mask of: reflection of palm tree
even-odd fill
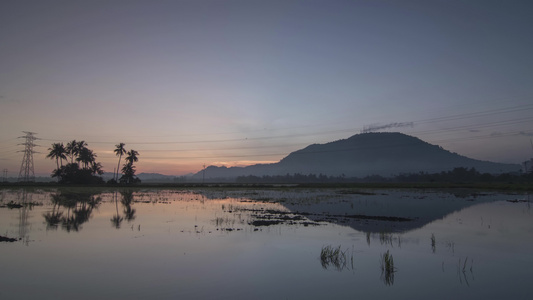
[[[61,221],[63,213],[59,211],[60,206],[61,198],[60,194],[51,194],[51,200],[54,205],[52,211],[47,213],[43,215],[48,229],[52,228],[53,229],[57,229],[58,226]]]
[[[101,200],[101,197],[96,197],[91,194],[81,194],[77,204],[73,212],[75,217],[76,224],[80,225],[86,222],[90,219],[93,209],[98,206]]]
[[[120,163],[122,155],[126,154],[127,152],[125,148],[124,149],[125,144],[124,143],[120,143],[116,145],[115,144],[116,148],[113,152],[117,155],[115,156],[119,156],[119,159],[115,176],[115,180],[118,181],[118,174],[120,167]]]
[[[114,195],[116,206],[116,213],[111,219],[111,221],[113,225],[116,229],[119,229],[122,221],[123,221],[123,218],[119,215],[118,208],[118,199],[116,191]]]
[[[129,191],[122,191],[120,192],[122,197],[121,203],[124,205],[131,205],[133,201],[133,191],[127,190]]]
[[[80,227],[79,224],[74,216],[72,216],[68,215],[70,216],[64,217],[62,219],[62,227],[68,232],[73,231],[71,230],[78,231],[79,231]]]
[[[135,217],[136,210],[134,209],[130,206],[125,206],[124,208],[124,212],[126,220],[129,222],[135,219],[136,215]]]
[[[101,201],[101,198],[89,193],[68,193],[62,192],[51,195],[51,200],[54,205],[52,211],[43,215],[48,228],[56,228],[61,222],[62,228],[70,232],[72,230],[77,231],[81,229],[81,225],[89,220],[94,209],[98,206]],[[66,208],[66,215],[59,209],[62,207]]]
[[[114,215],[111,219],[111,221],[113,225],[116,229],[119,229],[121,225],[121,223],[123,220],[123,218],[119,215]]]
[[[52,210],[54,211],[50,212],[49,212],[43,215],[44,216],[47,227],[47,229],[57,229],[59,224],[62,220],[62,212]]]
[[[78,231],[79,229],[79,223],[78,225],[76,219],[72,214],[71,216],[71,211],[75,210],[76,207],[78,202],[78,195],[74,193],[63,193],[61,199],[61,203],[66,209],[67,207],[67,215],[62,218],[62,227],[69,232],[72,230]]]
[[[128,222],[134,220],[135,218],[135,214],[136,210],[131,207],[131,205],[133,202],[133,192],[131,191],[123,191],[121,192],[122,198],[121,202],[124,207],[124,210],[125,218]]]
[[[85,201],[78,206],[73,212],[77,223],[80,224],[84,223],[89,220],[90,216],[92,212],[92,209]]]

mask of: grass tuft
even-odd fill
[[[327,269],[332,265],[336,270],[341,271],[346,268],[349,269],[348,261],[350,261],[351,263],[351,267],[353,270],[353,253],[349,260],[348,259],[348,253],[347,255],[348,250],[341,250],[341,246],[335,247],[335,248],[330,245],[323,247],[320,254],[320,258],[323,269]]]
[[[382,273],[382,278],[386,285],[393,285],[394,281],[394,274],[396,271],[392,254],[391,255],[388,249],[387,252],[383,253],[381,257],[381,262],[380,260]]]

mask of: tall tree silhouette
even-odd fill
[[[77,161],[83,165],[84,169],[89,169],[89,165],[90,166],[94,163],[97,156],[93,151],[83,146],[84,147],[79,150],[78,158],[75,160]]]
[[[116,171],[115,176],[115,180],[118,181],[118,175],[120,167],[121,157],[128,152],[126,150],[124,147],[125,145],[124,143],[120,143],[114,146],[116,147],[114,151],[115,155],[120,157],[118,162]]]
[[[133,149],[127,152],[127,156],[125,159],[126,163],[124,165],[122,169],[122,171],[124,175],[120,178],[120,182],[125,183],[135,183],[140,181],[139,179],[135,177],[135,167],[133,163],[138,161],[138,157],[139,153]]]
[[[132,164],[133,166],[133,163],[138,161],[138,157],[139,153],[133,149],[127,152],[127,157],[125,159],[128,164]]]
[[[66,153],[67,153],[63,143],[53,143],[51,148],[47,149],[50,151],[48,155],[46,157],[51,159],[55,159],[57,167],[58,171],[60,167],[60,163],[61,161],[61,166],[63,166],[62,161],[63,159],[67,160]]]
[[[84,141],[78,141],[75,148],[75,153],[77,157],[76,161],[79,163],[77,164],[84,163],[84,159],[85,160],[89,159],[90,154],[86,151],[88,150],[87,148],[88,144]],[[85,157],[82,159],[79,158],[83,155]]]
[[[70,163],[74,163],[74,158],[77,154],[77,148],[78,142],[75,140],[73,140],[68,143],[67,144],[66,149],[66,153],[70,158]]]

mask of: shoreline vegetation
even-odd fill
[[[58,178],[58,183],[67,185],[78,184],[87,184],[92,185],[99,184],[103,184],[104,180],[101,176],[105,173],[102,164],[96,161],[97,155],[94,151],[88,148],[88,144],[84,141],[71,140],[66,146],[62,143],[52,143],[49,154],[46,157],[56,161],[57,168],[52,171],[51,178]],[[111,184],[131,184],[140,183],[141,181],[135,174],[135,168],[134,163],[138,161],[139,152],[132,149],[128,152],[124,147],[125,143],[119,143],[113,152],[119,157],[119,161],[111,179],[106,183]],[[120,174],[124,174],[119,178],[119,172],[121,159],[123,155],[127,155],[125,159],[126,163],[124,164]],[[64,160],[67,165],[62,165]]]
[[[234,183],[220,182],[198,183],[193,182],[187,183],[141,183],[132,185],[130,184],[71,184],[67,185],[54,182],[4,182],[0,184],[0,189],[7,188],[32,187],[37,188],[127,188],[141,189],[146,188],[170,188],[177,189],[200,188],[226,188],[230,189],[241,188],[261,188],[265,189],[272,188],[318,188],[369,189],[386,189],[390,188],[397,189],[465,189],[482,190],[505,191],[530,192],[533,191],[533,183],[515,183],[511,182],[507,183],[454,183],[434,182],[430,183],[424,182],[418,183],[396,182],[364,183],[278,183]]]
[[[225,188],[278,188],[282,187],[303,188],[369,188],[373,189],[394,188],[431,189],[475,189],[509,191],[533,191],[533,173],[521,174],[506,173],[495,175],[477,172],[474,168],[456,168],[450,171],[430,174],[424,172],[409,174],[403,174],[393,177],[369,176],[362,178],[350,178],[311,174],[307,175],[297,174],[290,174],[278,176],[243,176],[231,179],[227,178],[210,178],[203,181],[187,180],[183,177],[174,177],[173,181],[160,182],[135,180],[131,181],[120,180],[116,182],[115,178],[106,182],[102,180],[89,181],[85,183],[79,182],[0,182],[0,188],[7,187],[79,187],[130,188],[134,187],[143,188],[208,188],[212,187]],[[133,165],[131,160],[127,164]],[[132,178],[135,178],[133,170]]]

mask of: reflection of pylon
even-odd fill
[[[37,138],[35,137],[33,132],[28,132],[24,131],[26,135],[18,138],[25,138],[25,142],[18,145],[24,145],[26,149],[18,152],[25,152],[23,157],[19,174],[18,181],[23,182],[31,182],[35,181],[34,167],[33,160],[33,154],[36,153],[32,148],[39,145],[34,144],[34,142]]]

